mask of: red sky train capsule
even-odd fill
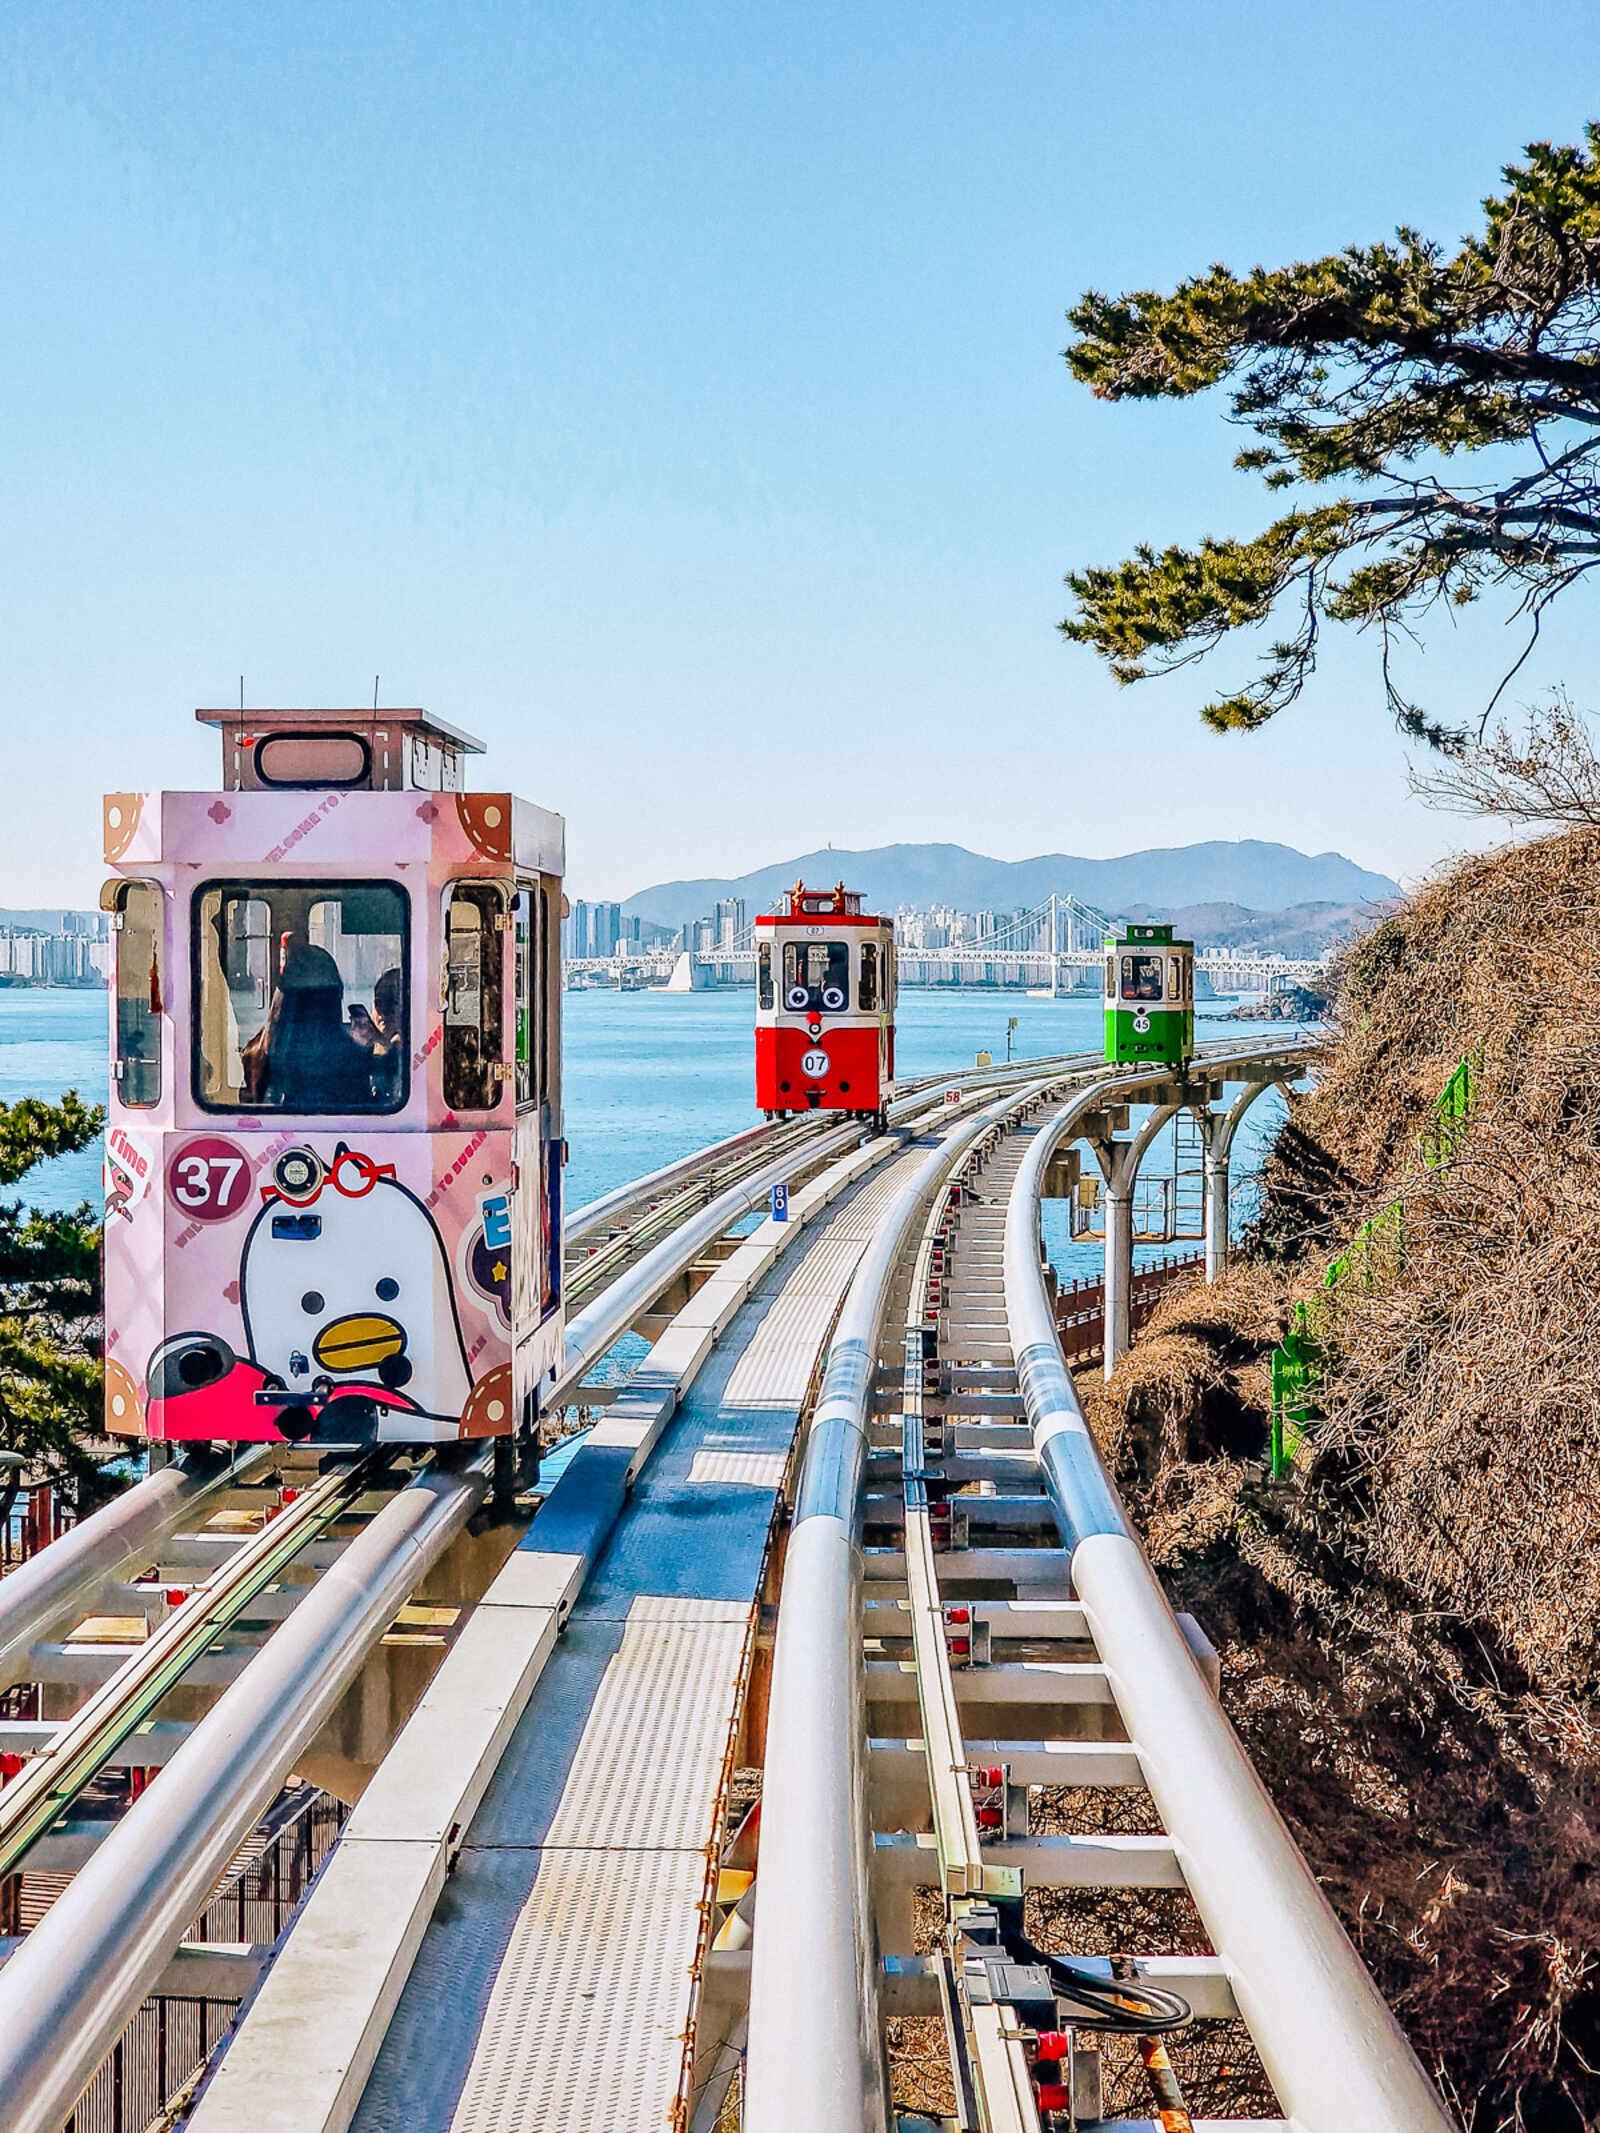
[[[756,1103],[767,1118],[813,1110],[829,1110],[883,1117],[894,1086],[895,947],[892,920],[862,912],[862,898],[840,884],[832,890],[813,890],[797,883],[780,908],[754,919],[756,963]]]

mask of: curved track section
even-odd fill
[[[744,2123],[755,2133],[887,2125],[883,2023],[891,2014],[942,2015],[959,2129],[1035,2133],[1076,2084],[1077,2123],[1097,2123],[1088,2052],[1033,2030],[1005,2000],[1003,1929],[1029,1889],[1166,1889],[1193,1897],[1216,1954],[1080,1961],[1075,2005],[1167,2008],[1176,1992],[1201,2020],[1244,2019],[1290,2125],[1438,2133],[1450,2124],[1258,1785],[1137,1543],[1079,1415],[1052,1324],[1037,1223],[1052,1151],[1091,1122],[1104,1139],[1128,1103],[1207,1102],[1222,1083],[1292,1071],[1289,1047],[1206,1046],[1183,1082],[1075,1058],[971,1071],[900,1098],[892,1133],[809,1118],[736,1136],[578,1212],[568,1245],[598,1241],[553,1394],[567,1398],[624,1331],[661,1329],[471,1614],[357,1809],[188,2120],[197,2133],[485,2133],[501,2126],[712,2125],[750,2029]],[[81,1676],[103,1685],[76,1721],[40,1730],[42,1750],[0,1823],[35,1836],[186,1664],[204,1674],[235,1600],[271,1578],[300,1525],[321,1581],[286,1598],[269,1641],[230,1660],[222,1701],[182,1735],[171,1760],[0,1974],[0,2087],[7,2133],[54,2133],[130,2011],[152,1987],[219,1871],[410,1593],[487,1492],[487,1454],[402,1487],[341,1554],[319,1541],[317,1504],[252,1543],[124,1666]],[[220,1541],[176,1534],[237,1471],[159,1477],[0,1601],[0,1652],[28,1653],[75,1605],[168,1551],[216,1567]],[[1153,1835],[1036,1832],[1029,1811],[1043,1786],[1138,1788],[1160,1817]],[[1167,2125],[1189,2123],[1157,2037],[1142,2044]],[[780,1178],[791,1185],[790,1217],[730,1238]],[[944,1906],[935,1955],[912,1949],[919,1890]],[[744,1815],[735,1772],[765,1763],[760,1809]]]
[[[1446,2133],[1452,2122],[1295,1845],[1206,1681],[1100,1461],[1061,1355],[1038,1251],[1038,1209],[1045,1168],[1055,1147],[1072,1131],[1080,1106],[1069,1105],[1034,1140],[1012,1186],[1005,1227],[1004,1278],[1007,1323],[1032,1442],[1067,1556],[1071,1581],[1115,1709],[1138,1755],[1141,1774],[1170,1839],[1181,1878],[1200,1913],[1267,2074],[1291,2123],[1309,2133],[1341,2133],[1352,2125],[1391,2128],[1397,2133]]]
[[[752,1967],[745,2124],[750,2133],[826,2125],[879,2129],[887,2123],[881,2074],[876,1963],[869,1908],[860,1693],[858,1503],[881,1333],[894,1273],[920,1209],[988,1128],[1028,1100],[1007,1097],[947,1136],[901,1182],[852,1281],[832,1343],[806,1450],[787,1556],[774,1666]]]
[[[955,2123],[965,2133],[1037,2133],[1049,2113],[1133,2129],[1154,2119],[1101,2119],[1099,2029],[1136,2030],[1153,2108],[1169,2129],[1193,2125],[1161,2034],[1183,2018],[1243,2020],[1284,2115],[1262,2123],[1330,2133],[1358,2124],[1393,2133],[1445,2133],[1451,2122],[1255,1777],[1212,1692],[1203,1637],[1174,1617],[1098,1461],[1060,1356],[1039,1241],[1039,1200],[1053,1150],[1110,1103],[1171,1100],[1146,1076],[1106,1077],[1056,1098],[1047,1124],[1026,1098],[977,1134],[934,1193],[910,1269],[888,1245],[863,1266],[831,1357],[782,1593],[756,1887],[744,2120],[748,2133],[882,2125],[890,2112],[880,2014],[942,2016]],[[1038,1956],[1022,1929],[1029,1890],[1072,1890],[1091,1916],[1100,1892],[1163,1889],[1193,1900],[1213,1955]],[[1109,1818],[1153,1833],[1112,1834],[1093,1813],[1060,1828],[1031,1826],[1042,1786],[1081,1802],[1099,1787],[1147,1793],[1154,1813]],[[930,1893],[942,1901],[944,1929],[935,1954],[918,1954],[914,1923]],[[1263,1063],[1263,1047],[1209,1053],[1210,1076]],[[881,1392],[869,1407],[863,1356],[875,1340]],[[902,1325],[886,1307],[909,1270]],[[906,1200],[896,1242],[909,1237],[915,1201]]]

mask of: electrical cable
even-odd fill
[[[1158,2036],[1184,2028],[1193,2019],[1191,2005],[1178,1994],[1146,1983],[1103,1977],[1062,1957],[1037,1949],[1020,1930],[1006,1936],[1008,1950],[1016,1960],[1045,1967],[1057,1998],[1066,2003],[1073,2028],[1134,2036]]]

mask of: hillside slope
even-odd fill
[[[1095,1407],[1094,1420],[1168,1581],[1225,1650],[1229,1710],[1358,1943],[1473,2132],[1575,2133],[1600,2123],[1600,1353],[1593,1331],[1600,1278],[1600,837],[1585,831],[1467,862],[1384,922],[1347,957],[1331,1054],[1315,1092],[1297,1099],[1271,1165],[1253,1252],[1222,1284],[1172,1297]],[[1317,1292],[1325,1265],[1376,1214],[1383,1241],[1333,1293],[1319,1418],[1287,1488],[1263,1481],[1268,1359],[1295,1299]],[[1436,1096],[1460,1060],[1477,1066],[1472,1112],[1442,1168],[1421,1157]]]

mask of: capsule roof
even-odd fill
[[[484,753],[484,743],[418,707],[388,709],[312,707],[253,709],[196,709],[197,721],[220,730],[223,790],[327,789],[460,791],[466,755]]]
[[[1108,934],[1107,947],[1139,944],[1187,946],[1191,943],[1175,939],[1173,926],[1169,924],[1158,924],[1126,922],[1119,931]]]
[[[846,890],[842,882],[827,890],[809,889],[801,881],[796,883],[772,910],[757,915],[754,922],[758,928],[787,923],[814,923],[819,920],[841,920],[859,926],[878,926],[886,923],[879,916],[863,912],[863,894]]]

